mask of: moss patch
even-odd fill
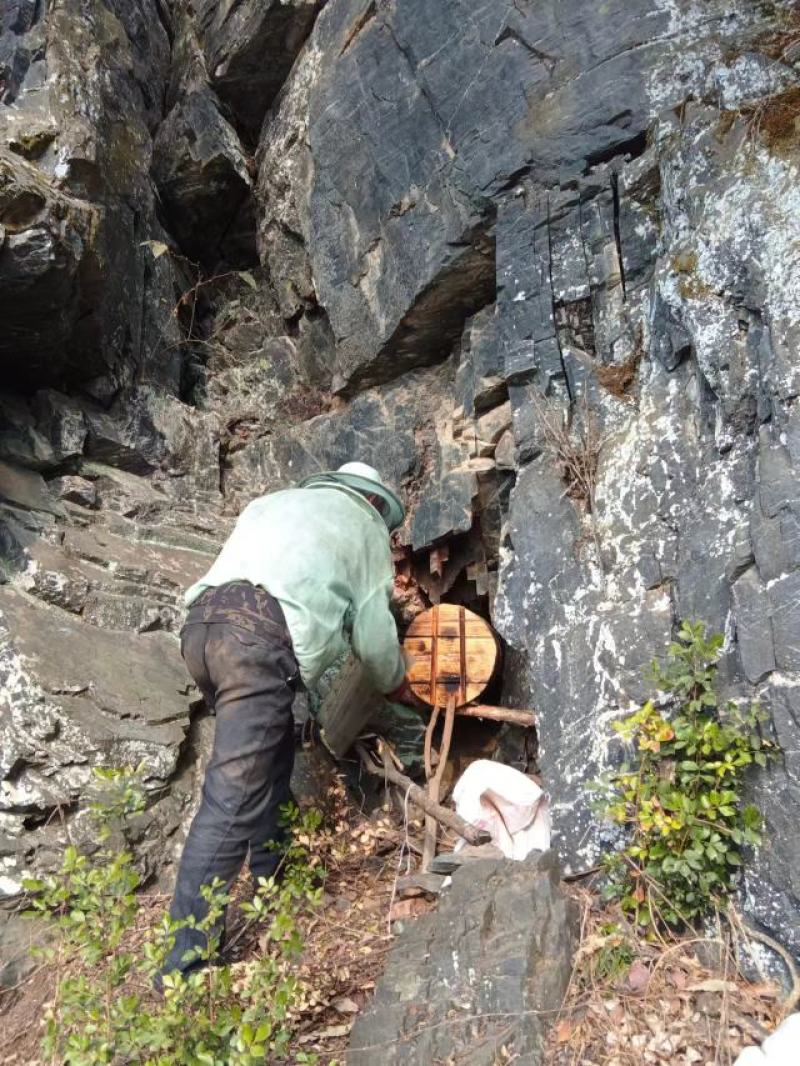
[[[676,254],[672,260],[672,268],[676,273],[684,275],[690,275],[695,273],[698,263],[698,257],[696,251],[684,251]]]
[[[22,133],[9,142],[9,148],[17,154],[29,160],[37,160],[55,140],[56,130],[48,128],[42,128]]]

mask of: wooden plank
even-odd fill
[[[432,608],[416,617],[407,631],[407,636],[431,637],[433,632],[432,622],[430,616]],[[487,636],[488,623],[479,616],[465,610],[465,630],[468,636],[475,638],[483,638]],[[459,632],[457,619],[452,619],[446,615],[439,623],[438,634],[446,636],[456,636]],[[439,604],[439,611],[452,605],[447,604]]]
[[[469,698],[467,694],[468,685],[467,666],[466,631],[465,622],[465,612],[463,606],[459,612],[459,645],[460,667],[459,690],[457,704],[460,705],[468,702]]]
[[[464,609],[465,624],[467,633],[482,634],[491,629],[484,618],[456,604],[444,603],[437,605],[438,633],[457,632],[460,624],[459,619],[459,612]],[[434,629],[433,608],[418,615],[411,624],[408,631],[430,636]]]
[[[496,659],[494,647],[478,650],[471,649],[466,658],[466,680],[473,683],[481,681],[485,683],[493,676]],[[431,680],[431,654],[427,652],[422,654],[415,651],[409,652],[406,647],[407,673],[410,680],[419,681]],[[440,675],[454,672],[460,679],[462,659],[460,650],[445,647],[440,641],[438,648],[438,655],[440,666],[438,671]]]

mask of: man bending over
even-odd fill
[[[411,701],[395,623],[389,607],[394,575],[388,534],[404,521],[404,507],[372,467],[354,461],[333,472],[314,475],[293,488],[261,496],[248,505],[209,572],[185,594],[188,616],[180,638],[185,664],[217,720],[213,751],[204,779],[201,804],[184,845],[171,911],[171,919],[202,918],[208,912],[200,888],[218,878],[230,886],[249,852],[253,878],[273,875],[281,857],[267,845],[280,839],[280,808],[290,800],[289,784],[294,758],[293,699],[299,678],[310,685],[347,650],[346,634],[376,689],[395,700]],[[190,928],[180,930],[163,972],[190,970],[198,962],[183,959],[188,951],[205,944],[205,936]]]

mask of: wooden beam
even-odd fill
[[[513,724],[525,728],[534,727],[536,723],[535,711],[529,710],[522,710],[478,704],[472,704],[457,708],[456,717],[476,717]]]
[[[429,778],[428,783],[427,794],[431,801],[438,804],[440,796],[441,781],[445,770],[451,744],[454,724],[457,697],[454,692],[449,698],[446,709],[441,743],[438,753],[438,759],[436,769],[431,777],[430,770],[430,759],[426,768]],[[436,853],[437,831],[437,823],[435,817],[431,814],[427,814],[425,822],[425,833],[421,868],[423,872],[428,872]],[[429,724],[428,735],[432,731]]]

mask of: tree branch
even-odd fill
[[[383,766],[378,766],[364,745],[358,742],[355,747],[364,768],[369,774],[391,782],[404,790],[409,800],[443,825],[453,830],[470,844],[479,845],[491,841],[491,835],[487,831],[478,829],[467,822],[454,812],[429,798],[424,789],[417,785],[394,767],[386,753],[383,754]]]

